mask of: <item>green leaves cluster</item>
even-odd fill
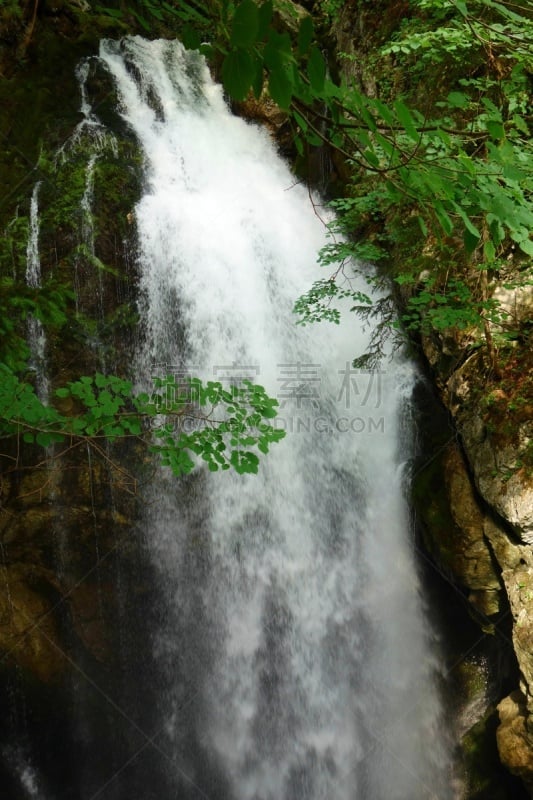
[[[238,4],[224,3],[218,39],[202,50],[209,56],[216,54],[222,58],[222,79],[225,89],[233,99],[243,101],[251,90],[258,98],[265,85],[276,103],[283,109],[289,109],[294,99],[313,102],[315,93],[323,92],[326,82],[326,62],[322,53],[315,43],[315,30],[311,17],[307,15],[300,16],[294,5],[270,0],[258,3],[253,0],[242,0]],[[279,25],[281,19],[287,20],[287,16],[291,17],[289,27],[293,32],[292,37],[286,25]]]
[[[189,379],[184,387],[177,386],[174,375],[155,382],[159,393],[149,400],[144,395],[137,399],[139,411],[150,414],[162,412],[165,418],[164,424],[153,426],[153,431],[160,443],[152,446],[152,451],[159,453],[164,464],[170,467],[175,475],[190,472],[194,466],[193,454],[200,457],[212,472],[233,468],[238,474],[258,473],[259,459],[257,452],[267,455],[270,445],[284,438],[285,432],[274,427],[271,422],[276,416],[278,402],[267,395],[263,387],[245,380],[238,386],[225,387],[219,382],[208,382],[204,384],[197,378]],[[193,421],[195,430],[187,432],[190,426],[184,424]]]
[[[442,285],[435,276],[428,276],[423,282],[423,288],[407,301],[407,308],[402,317],[402,322],[407,330],[420,331],[427,334],[433,330],[442,331],[452,328],[463,330],[479,327],[481,319],[500,323],[502,317],[495,300],[490,298],[483,300],[475,297],[471,288],[459,278],[453,278]],[[397,278],[398,283],[410,282],[410,279]]]
[[[223,56],[222,75],[227,92],[234,98],[242,101],[252,89],[257,98],[265,85],[276,102],[291,114],[297,149],[324,144],[336,150],[353,169],[355,197],[344,198],[337,210],[347,231],[355,218],[358,228],[369,222],[360,194],[373,195],[383,225],[402,215],[418,224],[419,250],[428,242],[437,256],[454,245],[457,264],[491,274],[476,283],[483,288],[474,292],[475,281],[448,282],[445,292],[436,276],[410,304],[404,320],[408,328],[480,328],[500,318],[497,307],[490,299],[490,278],[510,256],[524,267],[518,283],[528,282],[527,260],[533,255],[533,151],[529,102],[533,61],[533,21],[518,5],[490,0],[413,0],[414,12],[381,54],[394,70],[408,69],[417,58],[415,72],[428,67],[451,75],[445,92],[416,105],[408,90],[385,97],[370,96],[347,79],[330,77],[324,53],[316,46],[314,23],[308,15],[298,19],[291,33],[278,31],[273,3],[244,0],[234,6],[227,4],[226,40],[216,46]],[[338,262],[332,275],[315,283],[309,292],[297,301],[295,309],[303,323],[320,320],[339,321],[339,314],[331,301],[351,296],[349,257],[374,260],[382,254],[381,244],[374,240],[355,246],[338,239],[322,251],[320,262],[326,266]],[[399,279],[416,287],[418,280],[414,263]],[[367,298],[352,294],[358,311],[367,306]],[[393,245],[397,233],[390,226],[385,235]],[[405,85],[405,72],[397,84]]]
[[[292,37],[288,30],[277,32],[275,7],[272,1],[241,0],[238,4],[225,3],[220,28],[227,39],[213,43],[208,50],[223,55],[222,78],[230,97],[242,101],[252,89],[257,97],[265,84],[280,107],[290,110],[302,138],[313,144],[327,143],[342,150],[357,166],[386,175],[393,190],[414,197],[421,188],[426,199],[434,191],[438,199],[434,215],[445,232],[451,231],[450,216],[459,217],[474,236],[467,220],[484,209],[478,196],[487,185],[481,178],[519,182],[524,173],[524,163],[512,145],[522,143],[529,131],[527,119],[519,113],[527,96],[527,74],[533,60],[533,22],[504,4],[486,0],[473,0],[469,4],[452,0],[417,0],[414,5],[435,16],[420,33],[405,29],[397,40],[383,49],[383,55],[415,52],[419,45],[433,62],[451,58],[458,45],[450,44],[451,30],[459,34],[469,58],[490,63],[498,56],[506,68],[499,76],[497,97],[491,97],[491,78],[486,86],[468,84],[460,91],[453,91],[441,103],[444,114],[433,119],[398,96],[388,101],[367,95],[352,84],[329,77],[325,56],[315,43],[316,31],[310,15],[297,20]],[[482,167],[476,155],[480,143],[491,143],[490,167]],[[463,209],[463,188],[480,171],[480,183],[470,193]],[[451,177],[467,175],[454,193],[445,188]],[[466,110],[463,126],[456,109]],[[517,195],[514,202],[524,205]],[[498,21],[490,21],[489,13]]]
[[[67,318],[67,304],[74,294],[56,281],[50,280],[40,287],[31,287],[10,277],[0,277],[0,359],[7,368],[15,371],[24,369],[29,355],[24,323],[31,317],[38,319],[42,324],[50,328],[62,327]]]
[[[201,5],[192,0],[112,2],[91,9],[125,25],[130,17],[151,34],[164,25],[176,25],[186,46],[200,49],[218,65],[227,94],[242,102],[251,91],[258,98],[265,89],[290,118],[297,150],[324,145],[336,151],[354,175],[350,194],[336,202],[337,221],[330,226],[330,240],[318,260],[328,272],[294,306],[303,324],[323,320],[339,323],[338,299],[365,318],[380,315],[367,364],[373,365],[383,351],[383,337],[395,325],[390,295],[374,300],[352,284],[359,260],[376,262],[416,224],[418,252],[428,249],[441,264],[449,252],[462,270],[461,277],[430,269],[422,281],[419,255],[396,277],[397,285],[412,287],[402,322],[409,331],[478,328],[503,321],[501,311],[490,295],[490,282],[511,258],[523,266],[518,281],[530,282],[533,175],[530,97],[533,52],[532,19],[518,5],[492,0],[412,0],[412,13],[382,52],[383,63],[403,78],[383,83],[383,95],[370,96],[350,79],[328,69],[328,54],[318,46],[314,20],[299,8],[279,0],[212,0]],[[285,435],[272,424],[277,404],[258,386],[246,382],[238,388],[192,380],[178,385],[172,375],[158,381],[153,395],[135,395],[129,381],[100,374],[83,377],[57,389],[50,405],[41,402],[24,376],[28,355],[23,323],[31,314],[48,329],[64,324],[70,293],[52,283],[36,289],[18,285],[12,278],[2,278],[0,290],[0,435],[45,448],[85,441],[139,439],[147,444],[177,476],[191,471],[199,459],[212,471],[233,469],[240,473],[256,473],[260,456]],[[452,76],[446,85],[436,80],[435,94],[420,103],[404,77],[411,68],[418,77],[428,70]],[[6,246],[5,262],[12,261],[12,275],[21,274],[21,248]],[[351,231],[370,231],[367,240],[352,242]],[[336,2],[322,3],[322,11],[335,14]]]
[[[25,443],[47,448],[56,445],[70,446],[81,441],[93,442],[101,438],[113,442],[133,438],[148,443],[151,451],[160,455],[162,464],[170,467],[176,477],[191,472],[196,464],[195,456],[207,463],[211,471],[234,469],[238,474],[257,473],[259,461],[257,452],[266,454],[271,444],[281,440],[285,433],[271,425],[276,413],[277,401],[269,397],[263,388],[246,381],[240,386],[225,388],[220,383],[210,382],[205,384],[196,377],[178,385],[173,375],[156,380],[156,391],[150,396],[144,393],[134,395],[131,382],[111,375],[84,376],[55,391],[56,405],[44,404],[37,396],[32,385],[22,380],[4,364],[0,364],[0,438],[17,436]]]
[[[210,7],[213,3],[202,4],[185,0],[135,0],[127,3],[110,0],[106,5],[100,4],[93,4],[92,11],[109,18],[119,24],[127,27],[128,18],[132,18],[145,33],[152,36],[158,27],[164,28],[178,25],[180,29],[180,35],[185,45],[195,49],[199,47],[202,40],[201,34],[212,30],[213,15],[209,13]]]
[[[321,253],[321,265],[333,265],[334,273],[319,281],[295,305],[301,321],[340,320],[333,300],[350,297],[350,258],[375,261],[398,235],[387,221],[402,214],[418,224],[421,250],[427,241],[435,252],[447,250],[452,242],[463,263],[494,273],[511,253],[524,261],[532,255],[533,206],[533,147],[530,132],[530,86],[533,63],[533,19],[520,6],[502,0],[413,0],[410,11],[390,41],[381,49],[382,69],[398,73],[397,85],[406,87],[402,93],[389,91],[371,97],[351,80],[328,69],[328,56],[319,46],[312,16],[281,0],[215,0],[199,9],[192,0],[171,8],[186,27],[185,41],[218,63],[226,92],[240,102],[251,92],[258,98],[265,88],[280,107],[288,111],[298,152],[321,145],[335,149],[352,169],[354,181],[363,187],[336,209],[345,230],[362,228],[368,219],[360,196],[363,192],[376,199],[374,213],[388,229],[382,243],[374,240],[343,246],[339,237]],[[426,324],[483,327],[489,312],[486,280],[482,293],[445,291],[438,281],[425,287],[419,309],[434,310],[424,318]],[[427,73],[435,76],[435,92],[420,102],[417,91],[410,92],[406,73],[418,85]],[[416,269],[411,268],[399,278],[417,287]],[[411,306],[404,321],[412,329],[420,316]],[[369,304],[355,292],[353,308],[362,309]],[[143,9],[156,16],[151,0],[142,0]],[[323,13],[335,13],[335,8],[322,6]]]
[[[533,19],[527,13],[526,5],[488,0],[411,0],[412,7],[420,12],[406,20],[397,38],[384,47],[383,54],[401,54],[406,57],[415,54],[422,67],[430,63],[448,63],[452,60],[464,63],[472,63],[486,47],[492,48],[492,57],[498,56],[513,61],[517,59],[529,61],[531,57],[531,44],[533,32]],[[428,27],[427,21],[439,24]]]

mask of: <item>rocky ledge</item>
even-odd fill
[[[520,777],[529,793],[533,796],[533,382],[533,357],[527,339],[533,307],[533,292],[521,290],[498,300],[511,310],[517,333],[516,341],[504,343],[496,354],[498,369],[489,362],[485,347],[475,346],[467,333],[445,339],[426,338],[423,347],[441,397],[458,435],[443,448],[438,467],[445,491],[438,509],[434,500],[428,503],[423,522],[426,541],[434,559],[461,588],[470,603],[473,614],[485,630],[490,630],[494,622],[505,617],[512,619],[512,645],[518,666],[518,686],[498,704],[499,722],[496,737],[501,760],[510,772]]]

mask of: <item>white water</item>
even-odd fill
[[[49,395],[49,383],[46,372],[46,335],[40,321],[35,317],[30,316],[28,320],[28,339],[30,351],[30,366],[35,371],[36,379],[36,390],[39,397],[43,402],[47,402]],[[41,287],[41,269],[39,249],[40,220],[39,215],[39,192],[41,183],[37,182],[33,189],[30,207],[29,232],[26,253],[26,283],[33,288]]]
[[[408,516],[402,492],[403,464],[410,447],[400,439],[400,417],[413,382],[412,367],[400,361],[389,363],[379,377],[347,372],[352,357],[363,350],[367,336],[348,314],[340,327],[297,328],[291,309],[294,301],[319,275],[315,254],[324,242],[324,229],[302,187],[293,187],[293,178],[265,133],[232,116],[198,56],[185,54],[178,43],[135,40],[102,43],[101,56],[116,81],[123,116],[137,136],[146,158],[145,192],[136,209],[146,345],[139,357],[140,372],[202,373],[208,379],[250,376],[282,401],[279,424],[293,432],[264,459],[257,478],[199,472],[185,482],[161,477],[146,515],[146,537],[162,583],[161,623],[156,639],[160,660],[166,668],[162,720],[177,770],[178,796],[258,800],[443,800],[452,796],[437,692],[433,683],[436,666],[414,566]]]
[[[21,795],[26,800],[46,800],[46,796],[40,784],[39,775],[27,754],[21,746],[8,746],[3,750],[2,755],[10,767],[20,787]]]
[[[76,72],[80,93],[80,111],[82,118],[63,146],[58,149],[55,159],[57,164],[66,162],[78,152],[87,160],[85,171],[85,183],[80,205],[81,217],[80,221],[78,254],[74,261],[74,280],[76,311],[80,312],[79,294],[83,282],[82,273],[87,270],[97,270],[98,281],[97,298],[100,316],[103,319],[103,289],[101,267],[95,254],[95,228],[93,214],[95,169],[100,158],[108,151],[117,156],[117,145],[115,135],[102,124],[94,112],[88,96],[87,83],[91,72],[92,58],[86,58],[78,65]],[[100,342],[92,342],[96,348]],[[106,370],[103,362],[100,369]]]

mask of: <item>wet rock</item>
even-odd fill
[[[56,580],[53,573],[41,567],[29,564],[12,564],[1,568],[0,575],[3,585],[0,595],[0,650],[8,663],[16,663],[44,683],[51,683],[60,680],[68,666],[68,662],[64,654],[54,613],[54,594],[48,590],[55,588]]]
[[[471,482],[461,452],[455,443],[448,448],[444,461],[446,487],[452,516],[459,532],[453,548],[455,572],[459,575],[462,581],[471,591],[469,599],[472,604],[486,615],[496,614],[500,609],[498,595],[501,588],[501,583],[495,567],[491,553],[484,535],[484,516],[475,497]]]
[[[528,716],[526,711],[524,697],[520,692],[516,691],[504,699],[498,706],[500,724],[496,734],[500,757],[512,773],[520,777],[530,792],[533,792],[533,742],[527,727]]]
[[[419,509],[424,524],[425,540],[437,564],[457,583],[467,590],[469,602],[486,617],[498,613],[500,609],[500,596],[502,585],[489,543],[483,533],[486,517],[479,505],[459,445],[454,441],[448,444],[440,457],[431,464],[427,479],[421,481]]]
[[[98,662],[109,662],[111,658],[110,625],[105,613],[105,608],[109,609],[113,599],[113,594],[109,587],[91,583],[83,583],[76,587],[69,595],[68,601],[71,611],[73,628],[86,648]]]
[[[510,441],[505,444],[496,439],[478,415],[473,412],[462,418],[461,431],[464,444],[479,492],[494,511],[508,522],[523,544],[533,544],[533,482],[526,472],[520,470],[520,442]],[[521,427],[515,433],[528,443],[528,428]]]

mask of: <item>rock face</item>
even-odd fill
[[[527,722],[529,715],[525,707],[523,694],[517,691],[508,696],[499,704],[498,709],[500,717],[500,725],[496,733],[499,752],[502,760],[512,772],[521,778],[531,794],[533,794],[533,753],[531,745],[531,737],[527,728]]]
[[[441,478],[445,488],[448,524],[442,526],[442,514],[426,513],[424,519],[425,534],[434,558],[463,589],[484,630],[489,630],[495,621],[506,616],[512,618],[512,644],[518,667],[518,676],[513,692],[498,704],[500,723],[497,733],[499,755],[504,765],[521,779],[529,792],[533,792],[533,551],[533,484],[531,463],[532,415],[530,384],[530,355],[517,348],[502,365],[500,376],[493,376],[482,352],[475,351],[456,369],[448,370],[449,358],[459,360],[460,342],[425,341],[424,348],[442,398],[458,433],[457,442],[449,444],[440,460]],[[514,303],[514,311],[528,313],[529,302]]]
[[[56,580],[53,572],[33,564],[15,563],[3,566],[3,585],[0,597],[0,649],[8,661],[15,663],[34,674],[38,680],[46,684],[59,681],[64,676],[66,663],[60,648],[57,646],[58,638],[57,622],[52,613],[53,604],[43,591],[43,586],[52,587]]]
[[[133,675],[142,671],[152,655],[150,640],[139,641],[138,615],[147,613],[143,606],[150,589],[149,567],[142,562],[142,545],[131,532],[138,509],[135,480],[128,466],[142,461],[131,448],[98,450],[75,445],[45,451],[28,443],[10,441],[4,435],[0,449],[0,710],[4,722],[0,735],[0,783],[12,800],[24,797],[20,777],[28,763],[42,764],[48,778],[72,797],[80,796],[79,780],[105,782],[105,775],[116,771],[112,744],[117,737],[113,706],[104,698],[113,697],[117,706],[129,705],[132,717],[143,718],[145,698],[130,701],[126,665]],[[31,19],[12,20],[12,27],[2,26],[14,3],[0,11],[0,128],[5,141],[0,158],[0,274],[24,282],[32,190],[39,179],[39,249],[41,274],[70,284],[74,271],[79,314],[71,314],[67,325],[49,335],[45,349],[51,390],[77,375],[106,370],[126,374],[136,314],[133,266],[128,246],[135,227],[129,216],[137,198],[139,156],[131,138],[116,131],[115,145],[95,154],[90,134],[70,143],[69,159],[54,159],[57,148],[66,142],[80,120],[80,91],[74,70],[81,57],[93,54],[101,29],[85,30],[74,13],[79,2],[39,4],[40,13],[23,62],[16,60],[17,37]],[[88,94],[107,124],[111,112],[110,88],[96,68],[88,73]],[[90,198],[92,189],[91,225],[83,225],[79,211],[82,197]],[[132,745],[125,733],[123,758]],[[55,792],[38,786],[39,797]],[[109,644],[121,640],[120,652]],[[30,12],[35,3],[22,3]],[[87,764],[87,775],[78,765]],[[87,248],[87,232],[93,237]]]
[[[468,599],[475,608],[488,617],[499,612],[501,601],[500,594],[501,582],[496,570],[489,543],[479,533],[483,528],[486,517],[477,502],[461,451],[457,443],[453,443],[446,451],[443,462],[446,489],[450,510],[457,533],[450,545],[452,556],[452,571],[469,590]]]

